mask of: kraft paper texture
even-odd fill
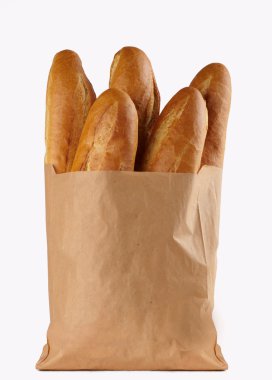
[[[204,166],[198,174],[129,172],[83,172],[56,174],[52,166],[46,164],[45,168],[50,320],[46,344],[36,367],[41,370],[225,370],[227,366],[217,342],[216,332],[212,317],[220,204],[221,181],[222,169]]]

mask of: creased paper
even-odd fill
[[[82,172],[55,174],[53,167],[47,164],[45,168],[50,320],[46,344],[36,367],[41,370],[222,370],[228,368],[216,340],[216,332],[212,317],[220,202],[221,181],[222,169],[204,166],[198,174],[130,172]]]

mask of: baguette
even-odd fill
[[[124,47],[114,55],[114,59],[111,66],[109,88],[116,88],[127,92],[135,104],[138,114],[138,148],[136,158],[136,169],[139,168],[143,153],[155,119],[158,117],[160,109],[160,96],[153,71],[150,61],[143,51],[134,47]]]
[[[208,112],[209,123],[208,124],[208,130],[202,157],[201,165],[211,165],[219,167],[223,167],[224,153],[225,148],[226,132],[229,113],[231,100],[231,79],[228,71],[224,65],[217,63],[213,63],[203,68],[196,76],[191,83],[190,86],[198,89],[206,101]]]
[[[76,171],[111,170],[133,171],[134,168],[138,137],[138,118],[136,109],[134,104],[126,92],[115,89],[109,89],[99,96],[91,108],[87,117],[72,167],[72,171]]]
[[[195,173],[199,170],[207,129],[208,121],[206,105],[201,93],[190,86],[179,91],[168,103],[163,110],[154,126],[150,140],[144,158],[142,168],[143,171],[174,172]]]
[[[53,164],[56,173],[62,173],[70,171],[84,123],[91,105],[94,101],[96,96],[92,86],[85,74],[79,56],[74,52],[69,50],[65,50],[55,54],[48,79],[46,101],[46,130],[45,134],[46,148],[45,163]]]

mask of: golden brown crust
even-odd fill
[[[95,99],[95,94],[92,86],[84,72],[80,58],[75,52],[68,50],[64,50],[55,55],[50,71],[47,85],[46,106],[46,150],[45,163],[52,163],[57,173],[62,173],[70,171],[84,123],[91,105]]]
[[[205,102],[200,92],[194,88],[188,87],[179,91],[168,103],[163,110],[154,126],[146,152],[143,161],[142,170],[147,171],[170,172],[182,172],[195,173],[199,170],[203,148],[207,131],[207,111]]]
[[[135,159],[138,139],[138,118],[135,106],[128,94],[122,91],[115,89],[109,89],[100,95],[91,108],[88,115],[79,143],[72,168],[72,171],[89,170],[125,170],[130,171],[134,170]]]
[[[138,147],[136,161],[136,169],[139,168],[142,157],[151,127],[159,114],[160,108],[160,96],[155,79],[151,64],[144,52],[137,48],[133,47],[124,47],[115,54],[111,67],[109,88],[116,88],[127,92],[135,104],[138,114],[138,129],[139,133],[138,138]]]
[[[213,63],[203,68],[196,76],[191,83],[190,86],[197,88],[202,94],[207,103],[208,115],[209,119],[208,130],[201,163],[203,165],[213,165],[219,167],[223,167],[224,153],[225,148],[226,132],[229,113],[231,100],[231,81],[229,73],[224,65],[217,63]]]

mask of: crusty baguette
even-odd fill
[[[120,90],[114,89],[109,89],[101,94],[94,103],[89,112],[79,143],[72,168],[72,171],[78,171],[85,170],[89,171],[98,170],[114,170],[133,171],[134,169],[138,138],[138,118],[135,106],[128,94]]]
[[[116,88],[127,92],[135,104],[138,114],[138,147],[136,159],[136,169],[139,168],[142,157],[154,120],[158,117],[160,108],[160,96],[151,64],[145,53],[139,49],[134,47],[124,47],[115,54],[111,67],[109,87],[112,88]]]
[[[224,155],[227,125],[231,100],[231,79],[228,71],[224,65],[217,63],[213,63],[203,68],[196,76],[191,83],[190,86],[198,89],[202,93],[207,105],[209,122],[208,123],[208,128],[202,159],[201,165],[213,165],[219,167],[223,166]]]
[[[47,88],[46,103],[46,150],[45,163],[52,163],[57,173],[62,173],[70,171],[81,133],[89,110],[96,97],[92,86],[85,74],[79,56],[73,51],[65,50],[56,54],[53,61],[49,75]]]
[[[200,167],[201,158],[207,131],[208,119],[206,105],[201,93],[190,86],[179,91],[168,103],[163,110],[154,126],[150,140],[143,161],[142,170],[147,171],[197,173]]]

